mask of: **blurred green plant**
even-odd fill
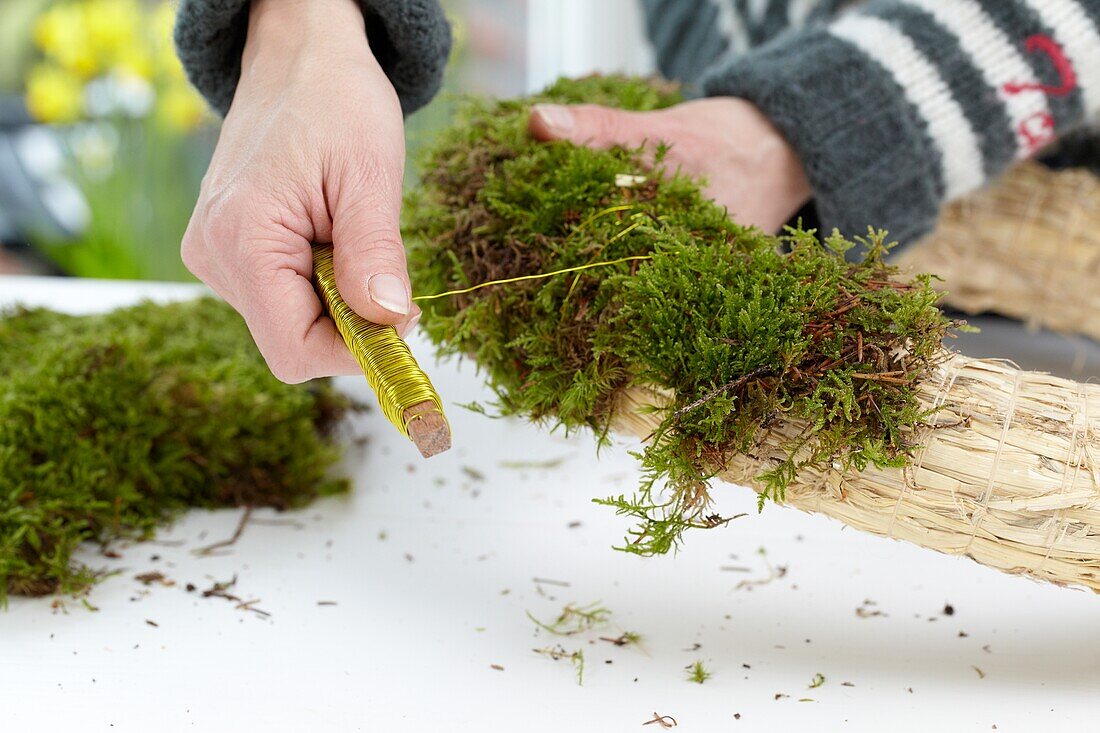
[[[406,160],[404,183],[406,189],[417,184],[420,176],[418,161],[421,156],[420,151],[431,144],[435,137],[451,123],[456,107],[457,95],[462,87],[461,70],[465,59],[468,55],[468,31],[461,12],[463,3],[459,0],[442,0],[442,6],[452,27],[452,47],[440,93],[427,105],[408,117],[405,122]]]
[[[22,88],[25,75],[33,50],[32,29],[35,19],[52,0],[6,0],[0,3],[0,92],[15,92]]]
[[[215,122],[200,96],[190,87],[172,46],[175,6],[168,1],[118,0],[55,0],[44,5],[31,30],[37,57],[24,79],[27,111],[38,121],[56,126],[68,153],[67,172],[81,188],[89,205],[91,218],[82,236],[75,242],[36,242],[63,269],[75,275],[91,277],[172,280],[191,279],[177,253],[213,145]]]

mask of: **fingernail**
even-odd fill
[[[368,279],[368,292],[375,303],[386,310],[399,315],[407,315],[410,311],[411,304],[409,291],[404,281],[394,275],[386,273],[380,273],[372,276]]]
[[[422,313],[416,313],[403,327],[399,335],[404,339],[415,330],[421,318]]]
[[[567,137],[573,132],[573,116],[567,108],[557,105],[540,104],[533,107],[533,114],[538,117],[548,132],[556,137]]]

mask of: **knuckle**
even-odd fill
[[[271,277],[274,269],[272,265],[277,256],[265,243],[260,244],[252,242],[242,242],[232,249],[233,255],[249,274]]]
[[[223,251],[224,266],[243,286],[253,290],[263,289],[267,290],[278,285],[282,276],[288,252],[275,241],[246,239],[228,241]]]
[[[338,274],[343,271],[357,271],[368,270],[373,273],[388,272],[404,278],[407,267],[405,251],[399,240],[392,238],[385,239],[376,237],[358,240],[353,246],[344,248],[336,247],[336,268]]]
[[[202,193],[195,209],[194,220],[200,223],[199,233],[209,245],[219,245],[234,241],[243,231],[254,225],[259,212],[284,208],[273,202],[270,191],[245,180],[231,187]]]
[[[193,217],[186,230],[180,244],[180,257],[186,269],[203,282],[208,282],[210,275],[205,241],[200,232],[200,227],[197,222],[197,218]]]
[[[205,280],[205,259],[201,250],[201,246],[195,241],[194,237],[189,236],[185,236],[181,244],[180,254],[182,262],[189,272],[201,280]]]
[[[206,241],[213,244],[222,243],[233,240],[235,216],[226,211],[224,202],[221,203],[206,201],[201,204],[202,212],[200,217],[202,238]]]
[[[334,224],[354,225],[359,228],[367,227],[379,231],[389,230],[391,236],[397,236],[398,222],[402,192],[402,172],[397,164],[391,164],[381,161],[373,161],[367,164],[357,164],[345,161],[341,170],[333,176],[338,193],[335,201]]]
[[[363,233],[360,238],[361,246],[365,253],[378,259],[391,259],[397,262],[404,262],[405,256],[404,245],[397,231],[389,229],[369,230]]]

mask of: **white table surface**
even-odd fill
[[[13,731],[656,731],[659,725],[641,726],[656,712],[674,717],[683,731],[789,730],[863,731],[1035,731],[1072,726],[1091,730],[1100,719],[1100,598],[1084,592],[1045,586],[911,546],[846,530],[834,521],[772,506],[757,516],[749,492],[728,486],[720,493],[722,513],[751,512],[722,530],[694,534],[677,557],[641,559],[610,550],[627,525],[589,498],[632,490],[637,474],[624,446],[605,451],[597,460],[589,436],[562,437],[516,421],[494,420],[452,406],[455,448],[426,463],[375,412],[356,427],[370,436],[368,448],[345,461],[356,482],[353,494],[279,517],[295,524],[251,524],[237,544],[220,557],[196,557],[192,549],[232,534],[239,512],[193,512],[159,535],[167,544],[131,545],[118,561],[87,554],[92,564],[123,570],[92,591],[93,613],[70,601],[53,610],[50,599],[14,599],[0,618],[0,728]],[[187,298],[193,288],[163,285],[0,277],[0,306],[18,302],[81,312],[120,306],[142,297]],[[614,613],[612,629],[558,640],[537,629],[524,612],[551,619],[566,602],[601,602]],[[426,341],[412,344],[449,403],[488,398],[470,365],[433,364]],[[267,617],[183,589],[188,581],[202,589],[237,574],[236,593],[271,614]],[[583,648],[588,664],[580,687],[568,662],[546,659],[531,650],[559,642],[568,649]],[[595,638],[632,630],[644,636],[641,648],[619,648]],[[788,566],[786,576],[748,590],[739,581],[768,577],[761,547],[772,564]],[[686,681],[684,666],[701,659],[714,675],[702,686]],[[159,569],[178,585],[143,587],[133,575]],[[557,467],[516,469],[507,463],[561,461]],[[858,617],[865,598],[886,616]],[[340,384],[366,396],[361,379]],[[807,689],[816,672],[826,677],[822,687]]]

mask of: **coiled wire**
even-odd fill
[[[395,327],[371,323],[362,318],[349,307],[337,290],[333,262],[333,251],[330,245],[313,247],[314,281],[323,303],[344,341],[360,366],[368,382],[376,394],[383,414],[404,436],[409,437],[409,423],[403,415],[408,408],[430,400],[440,415],[444,415],[441,399],[426,374],[422,371],[407,345],[398,335]]]

